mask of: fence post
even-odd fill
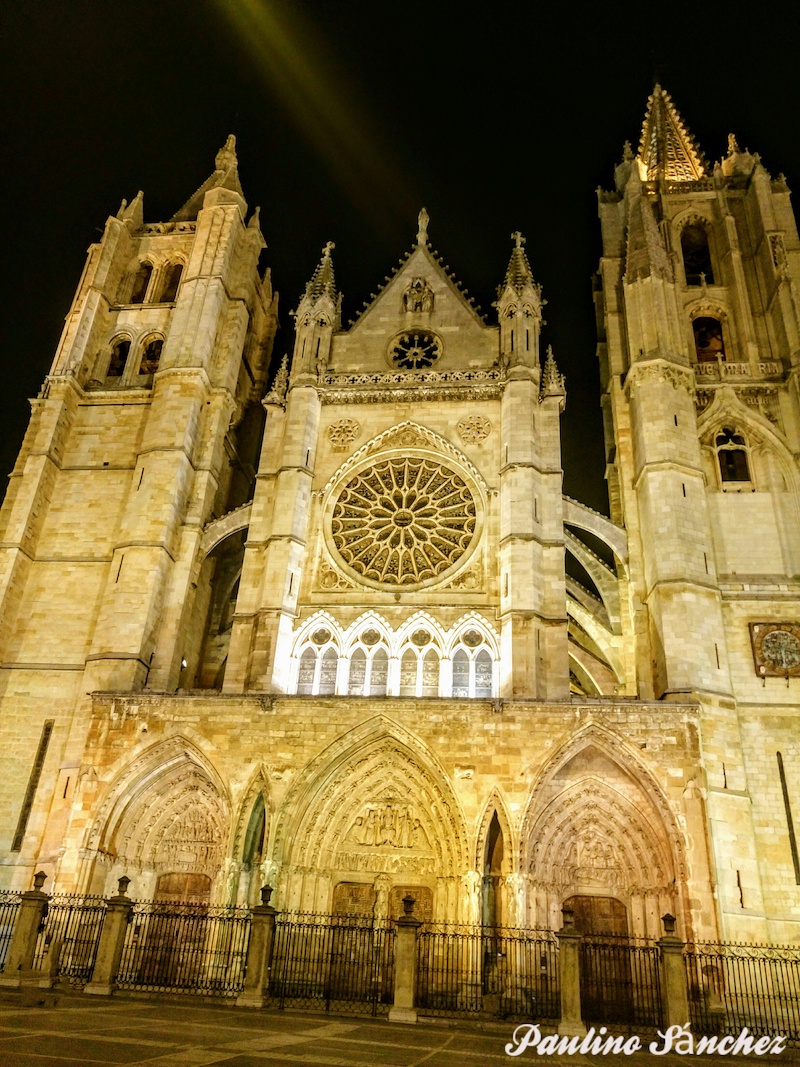
[[[690,1018],[686,970],[683,955],[684,943],[675,933],[675,917],[668,913],[661,917],[665,933],[658,941],[660,953],[662,986],[662,1002],[665,1026],[685,1026],[689,1024]]]
[[[130,879],[122,876],[118,882],[118,894],[108,899],[95,962],[91,979],[83,989],[86,994],[107,996],[113,994],[128,925],[130,921],[133,903],[126,895]]]
[[[572,909],[562,907],[563,928],[555,933],[559,943],[559,979],[561,1016],[557,1034],[565,1036],[582,1036],[586,1034],[586,1029],[581,1016],[580,973],[580,947],[583,935],[574,928],[574,913]]]
[[[396,927],[394,989],[393,1003],[388,1016],[390,1022],[417,1023],[417,1013],[414,1006],[417,966],[417,932],[422,923],[413,916],[414,898],[409,895],[403,898],[404,914],[395,921]]]
[[[22,894],[17,916],[7,955],[4,972],[0,977],[0,986],[16,988],[20,988],[32,968],[40,926],[45,917],[49,896],[41,890],[47,876],[45,872],[38,872],[34,877],[34,889]]]
[[[244,989],[236,1000],[236,1006],[259,1008],[264,1006],[269,986],[270,970],[272,959],[277,910],[269,903],[273,890],[271,886],[265,885],[261,890],[261,904],[251,908],[251,927],[246,960]]]

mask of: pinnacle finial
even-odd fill
[[[273,404],[281,406],[285,403],[288,381],[288,355],[284,355],[279,368],[272,383],[272,387],[264,398],[263,404]]]
[[[511,234],[511,238],[515,241],[515,247],[519,249],[523,247],[525,243],[525,239],[520,231],[516,230]]]
[[[236,144],[236,137],[231,133],[227,138],[224,146],[220,149],[215,158],[215,166],[218,171],[227,171],[232,167],[237,165]]]
[[[430,216],[423,206],[418,215],[418,226],[417,241],[418,245],[425,246],[428,244],[428,234],[427,230]]]
[[[542,374],[541,383],[540,399],[549,396],[565,396],[565,376],[559,372],[553,352],[552,345],[548,345]]]
[[[729,133],[728,138],[728,157],[740,152],[740,149],[735,133]]]
[[[623,161],[628,162],[634,159],[634,154],[629,140],[625,140],[623,147],[623,153],[622,157]]]
[[[323,248],[322,253],[325,258],[330,258],[332,252],[336,247],[334,242],[328,241]]]

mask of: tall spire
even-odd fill
[[[525,239],[519,231],[515,231],[511,236],[515,243],[510,258],[501,292],[509,287],[513,288],[517,293],[521,293],[527,284],[536,287],[528,259],[524,249]]]
[[[236,151],[236,137],[231,134],[227,138],[225,143],[215,156],[215,170],[212,174],[173,217],[172,222],[195,220],[203,206],[205,194],[214,189],[221,188],[237,194],[245,201],[238,174],[238,161]]]
[[[643,125],[638,159],[641,181],[651,181],[662,175],[668,181],[678,182],[699,180],[706,175],[706,165],[700,149],[686,128],[668,93],[657,83],[648,101],[648,106]]]
[[[335,306],[337,302],[337,295],[334,271],[331,254],[335,243],[328,241],[322,251],[322,257],[311,279],[307,284],[305,293],[313,302],[324,296],[328,296]]]

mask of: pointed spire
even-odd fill
[[[417,244],[421,247],[427,247],[428,243],[428,225],[430,218],[426,209],[423,206],[418,215],[418,221]]]
[[[499,294],[509,287],[513,288],[517,293],[521,293],[527,285],[537,288],[524,247],[525,239],[519,231],[515,231],[511,236],[515,243],[508,265],[503,286],[499,289]]]
[[[641,277],[657,276],[667,280],[673,280],[672,268],[661,233],[658,227],[652,205],[647,196],[643,195],[642,184],[635,169],[630,177],[627,187],[627,231],[625,275],[628,282],[632,282]]]
[[[195,220],[202,207],[206,193],[213,189],[224,189],[236,194],[245,200],[238,174],[238,161],[236,151],[236,137],[231,134],[227,138],[225,143],[215,156],[215,171],[198,189],[172,218],[172,222]]]
[[[541,381],[540,400],[550,396],[558,396],[562,397],[566,395],[564,375],[559,372],[554,356],[552,346],[548,345]]]
[[[311,279],[306,286],[305,295],[315,301],[323,296],[328,296],[335,305],[339,296],[336,291],[335,278],[331,254],[335,243],[328,241],[322,251],[322,257]]]
[[[288,381],[288,355],[284,355],[279,368],[273,381],[271,388],[264,398],[263,402],[265,405],[270,404],[281,406],[285,404]]]
[[[701,152],[694,139],[686,128],[669,95],[660,85],[656,84],[648,102],[648,106],[643,125],[638,161],[641,179],[649,182],[661,175],[668,181],[678,182],[699,180],[706,175],[706,166]]]

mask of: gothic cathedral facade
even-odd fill
[[[279,910],[393,915],[410,889],[422,919],[557,929],[568,905],[584,930],[658,937],[666,911],[686,938],[800,943],[800,866],[792,817],[800,815],[800,245],[786,185],[730,137],[727,158],[709,167],[663,88],[650,96],[638,154],[627,145],[611,191],[598,191],[603,250],[595,287],[611,519],[562,495],[560,431],[566,388],[551,350],[541,350],[542,298],[520,234],[515,234],[493,321],[483,319],[431,245],[423,209],[414,246],[355,321],[344,328],[329,244],[296,307],[294,351],[267,380],[278,314],[269,274],[257,270],[264,239],[239,183],[233,138],[218,153],[215,172],[168,223],[145,223],[141,193],[109,220],[89,255],[51,370],[38,397],[0,517],[0,655],[4,773],[0,782],[0,884],[25,889],[40,868],[58,891],[107,895],[126,874],[134,897],[227,904],[253,902],[266,882]]]

